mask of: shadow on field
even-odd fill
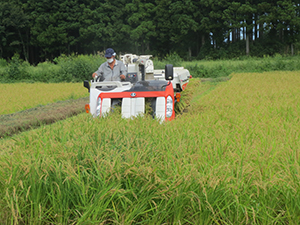
[[[84,107],[89,101],[89,97],[84,98],[74,99],[65,101],[61,101],[43,106],[33,108],[15,113],[11,114],[1,115],[0,118],[0,137],[5,137],[10,136],[29,129],[36,128],[44,124],[50,124],[63,119],[76,115],[85,111]]]

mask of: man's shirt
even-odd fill
[[[117,60],[116,59],[112,70],[108,62],[106,62],[102,64],[101,65],[95,73],[99,76],[101,81],[121,81],[120,75],[122,75],[122,74],[126,76],[127,73],[126,68],[122,61]]]

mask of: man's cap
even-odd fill
[[[113,56],[115,52],[114,51],[112,48],[109,48],[106,50],[105,57],[109,58]]]

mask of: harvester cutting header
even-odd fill
[[[165,69],[155,70],[151,59],[152,55],[144,55],[126,54],[120,56],[120,59],[126,67],[125,81],[111,81],[95,76],[90,85],[89,81],[85,80],[84,85],[90,93],[90,103],[85,106],[86,112],[91,114],[95,117],[102,117],[107,115],[116,104],[121,104],[121,117],[130,118],[145,113],[145,102],[149,100],[153,113],[153,117],[162,121],[175,119],[174,104],[180,101],[181,93],[189,82],[190,74],[188,70],[181,67],[174,67],[170,64],[165,65]]]

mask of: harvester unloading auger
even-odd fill
[[[180,101],[181,93],[185,88],[191,77],[189,71],[181,67],[174,67],[170,64],[165,65],[165,69],[158,70],[154,70],[153,61],[150,59],[151,55],[143,55],[125,54],[120,57],[127,69],[127,74],[124,82],[114,81],[100,81],[96,79],[91,80],[91,86],[88,80],[84,80],[84,86],[90,91],[90,103],[85,106],[86,112],[91,114],[95,117],[102,117],[107,115],[112,110],[114,99],[119,99],[121,104],[121,115],[125,118],[130,118],[145,113],[145,102],[147,98],[150,102],[153,113],[153,117],[162,121],[167,120],[171,120],[175,118],[174,104]]]

